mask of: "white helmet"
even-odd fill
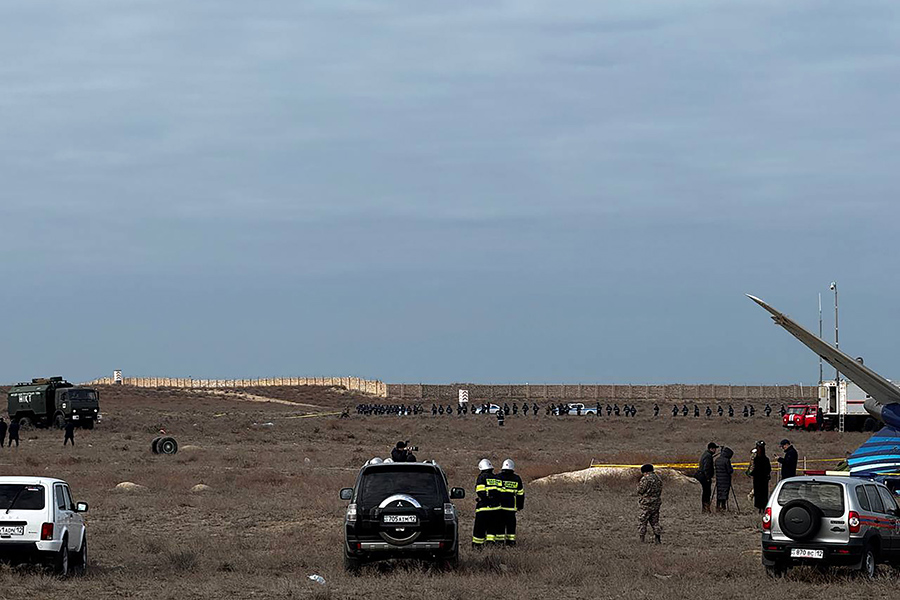
[[[478,469],[482,471],[485,470],[493,469],[494,468],[490,460],[485,458],[481,460],[478,464]]]
[[[511,459],[506,459],[503,463],[501,469],[502,470],[507,470],[514,471],[515,469],[515,464],[513,460]]]

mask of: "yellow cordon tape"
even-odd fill
[[[328,416],[341,415],[341,410],[336,412],[331,412],[315,413],[285,417],[287,419],[300,419],[305,418],[324,417]]]
[[[654,467],[682,469],[689,468],[698,468],[698,463],[652,463]],[[604,468],[639,468],[643,465],[637,464],[601,464],[592,462],[591,468],[599,467]],[[806,459],[805,463],[834,462],[840,462],[847,459],[841,458],[825,458],[823,459]],[[739,463],[730,463],[736,467],[747,467],[751,464],[748,462],[743,462]]]

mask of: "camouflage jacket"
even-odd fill
[[[654,471],[643,475],[638,485],[637,492],[640,498],[639,502],[642,507],[647,508],[658,508],[661,504],[662,480]]]

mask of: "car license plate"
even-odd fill
[[[791,558],[801,558],[824,559],[824,550],[816,549],[810,549],[792,548],[790,554]]]
[[[24,534],[24,526],[0,526],[0,536],[7,537],[15,535],[19,536]]]
[[[417,515],[383,515],[383,523],[396,524],[417,524]]]

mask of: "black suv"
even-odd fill
[[[344,566],[348,572],[355,572],[364,563],[383,559],[410,558],[435,561],[452,568],[456,566],[459,554],[458,515],[451,500],[465,498],[465,490],[461,488],[448,489],[447,476],[435,461],[413,462],[395,462],[373,459],[366,463],[360,471],[354,488],[343,488],[340,493],[341,500],[349,500],[345,520]]]

